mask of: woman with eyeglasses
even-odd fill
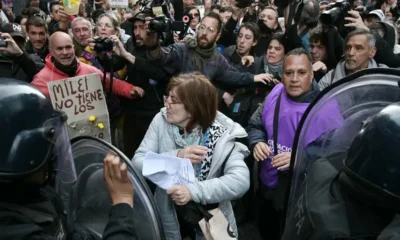
[[[120,38],[121,42],[125,43],[126,35],[121,35],[121,30],[117,21],[117,20],[107,14],[101,14],[98,19],[95,30],[95,35],[94,39],[107,38],[114,35]],[[90,43],[81,54],[79,58],[80,61],[93,66],[101,70],[104,70],[101,59],[99,61],[99,57],[95,50],[95,43]],[[113,61],[114,77],[120,79],[126,79],[126,66],[118,63],[122,61]]]
[[[238,234],[235,219],[230,201],[240,197],[249,189],[249,171],[243,159],[249,154],[246,146],[235,141],[236,138],[243,138],[247,135],[245,130],[239,125],[221,113],[217,111],[218,101],[217,90],[206,77],[198,73],[182,74],[171,78],[167,91],[168,95],[164,97],[165,106],[153,120],[145,136],[132,161],[134,166],[141,173],[146,153],[151,152],[190,160],[193,166],[196,178],[195,182],[186,186],[182,185],[176,185],[166,190],[157,187],[155,197],[156,202],[160,212],[167,239],[184,239],[188,236],[192,239],[202,239],[202,233],[199,227],[197,217],[192,222],[187,218],[191,215],[189,209],[197,204],[201,204],[206,210],[219,209],[230,225],[232,233]]]
[[[189,35],[190,36],[194,36],[196,33],[196,28],[200,22],[201,21],[200,12],[196,7],[192,6],[186,8],[184,16],[188,16],[190,21],[188,29],[185,35],[185,36]]]

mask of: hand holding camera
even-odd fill
[[[369,30],[368,29],[365,25],[361,17],[359,12],[354,10],[350,10],[349,12],[348,10],[349,17],[345,17],[345,20],[349,22],[343,26],[347,27],[351,27],[363,29]]]
[[[12,37],[7,33],[0,33],[0,51],[3,51],[15,56],[20,56],[24,53],[23,52],[18,46]]]
[[[127,57],[128,53],[125,49],[122,43],[118,37],[119,36],[113,35],[109,37],[109,40],[115,43],[114,53],[118,56],[125,58]]]

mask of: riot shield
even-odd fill
[[[134,185],[134,213],[135,229],[138,239],[165,239],[161,221],[159,217],[157,208],[153,199],[152,195],[143,178],[132,166],[129,159],[115,147],[99,139],[85,136],[76,138],[71,141],[71,147],[74,160],[77,179],[75,183],[62,186],[58,186],[58,190],[67,208],[69,223],[74,225],[78,229],[89,234],[97,239],[101,239],[103,232],[108,221],[112,203],[105,184],[103,173],[103,162],[106,155],[110,150],[116,153],[128,166],[128,170]]]
[[[319,181],[316,177],[311,180],[308,171],[319,162],[328,161],[332,169],[340,171],[343,166],[343,161],[347,154],[347,150],[355,137],[359,132],[365,120],[390,104],[400,101],[400,71],[396,69],[380,69],[369,69],[358,72],[345,78],[322,91],[306,110],[299,124],[294,141],[289,174],[291,180],[285,208],[285,217],[283,223],[283,239],[309,239],[306,235],[299,235],[305,224],[311,225],[307,229],[312,229],[314,223],[319,219],[312,219],[312,214],[305,209],[304,204],[310,204],[313,200],[308,198],[304,193],[311,190],[318,194],[318,189],[314,186],[310,187],[309,181]],[[325,118],[328,114],[332,124],[319,125],[320,118]],[[320,173],[322,179],[325,173]],[[308,219],[306,224],[304,217]]]

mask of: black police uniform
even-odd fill
[[[55,239],[59,240],[70,239],[94,239],[82,229],[74,229],[74,227],[68,225],[65,211],[61,200],[52,187],[47,186],[35,192],[29,191],[11,196],[5,193],[5,197],[0,197],[0,239],[14,240],[29,239],[35,240],[36,239]],[[128,239],[130,240],[137,238],[131,234],[135,232],[134,228],[133,209],[127,204],[119,204],[113,206],[109,217],[109,221],[104,231],[103,239]]]
[[[50,102],[40,91],[28,84],[14,79],[0,79],[0,187],[1,191],[0,198],[0,240],[42,239],[72,240],[79,239],[95,239],[79,226],[68,226],[66,212],[59,194],[51,186],[61,186],[56,183],[73,183],[77,179],[73,166],[73,161],[66,123],[67,118],[65,114],[54,110]],[[133,216],[133,210],[128,204],[123,203],[112,206],[108,223],[102,235],[103,239],[136,239]],[[29,176],[40,176],[40,173],[47,174],[47,183],[39,186],[32,181],[26,181]],[[53,178],[55,167],[59,168],[63,171],[57,171],[57,178]]]
[[[400,142],[400,104],[396,103],[386,107],[374,116],[367,119],[360,131],[353,141],[348,151],[336,152],[315,159],[308,164],[304,180],[300,189],[296,193],[295,203],[288,216],[282,239],[306,239],[310,240],[319,239],[355,239],[359,240],[386,239],[399,239],[400,234],[400,222],[398,214],[400,210],[400,181],[399,177],[400,163],[400,153],[398,149]]]

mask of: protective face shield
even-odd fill
[[[102,239],[102,235],[108,222],[112,204],[104,179],[103,166],[105,156],[111,151],[120,157],[121,162],[127,163],[128,168],[128,172],[134,184],[134,226],[138,239],[165,239],[162,224],[152,194],[140,173],[133,169],[129,159],[116,148],[109,144],[99,139],[90,137],[80,137],[72,140],[71,146],[77,178],[76,182],[72,184],[68,183],[61,184],[58,188],[58,192],[62,197],[67,210],[70,224],[73,224],[77,229],[89,234],[96,239]]]
[[[328,171],[320,174],[321,179],[316,179],[316,173],[311,177],[309,171],[316,166],[328,163],[332,172],[341,171],[344,167],[343,162],[347,155],[348,150],[355,138],[359,133],[364,124],[368,123],[369,119],[390,104],[400,101],[400,70],[378,68],[364,70],[351,75],[325,89],[306,110],[299,124],[294,141],[290,169],[291,180],[286,208],[286,214],[282,239],[307,239],[296,234],[309,227],[310,222],[318,222],[318,219],[313,219],[313,214],[306,206],[319,203],[311,197],[310,192],[320,193],[329,189],[330,184],[325,185],[321,184]],[[321,124],[322,116],[329,116],[329,124]],[[305,218],[311,221],[304,220]]]
[[[49,119],[39,128],[31,129],[22,131],[16,136],[8,156],[7,165],[1,166],[2,172],[7,172],[7,167],[10,173],[10,181],[17,177],[18,179],[36,172],[47,164],[49,164],[49,176],[52,170],[56,170],[57,180],[64,183],[70,183],[75,181],[76,179],[74,164],[72,157],[68,133],[66,125],[67,116],[63,113],[58,111],[54,111],[53,116]],[[20,160],[23,159],[27,159],[27,153],[29,153],[29,162],[25,163]],[[18,175],[13,174],[16,172],[23,173]],[[3,178],[6,178],[6,174],[3,173]]]

